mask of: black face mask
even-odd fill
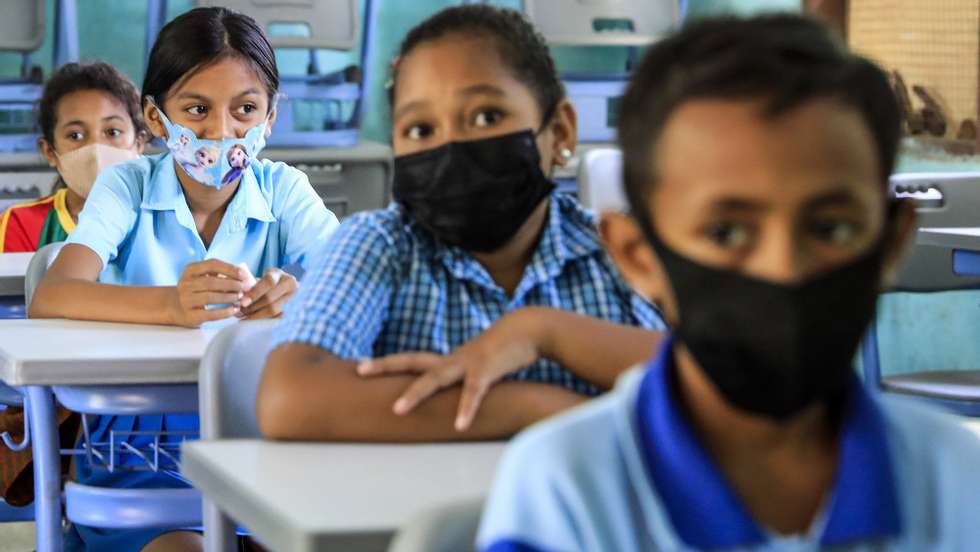
[[[395,158],[393,196],[416,221],[441,241],[474,252],[490,252],[498,249],[510,240],[536,207],[556,187],[540,169],[540,157],[533,132],[529,130],[491,138],[464,142],[452,142],[433,149]]]
[[[675,294],[680,319],[674,329],[675,336],[690,352],[702,370],[728,402],[743,410],[776,419],[783,419],[818,401],[838,401],[845,396],[852,372],[852,361],[860,341],[874,315],[883,260],[884,239],[856,260],[800,284],[784,285],[704,266],[678,254],[666,246],[645,223],[647,234],[666,272]]]

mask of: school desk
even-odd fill
[[[55,420],[55,391],[61,401],[88,401],[88,407],[98,409],[98,397],[81,393],[87,388],[71,386],[101,386],[120,385],[118,395],[112,398],[114,408],[123,408],[122,413],[136,413],[154,403],[172,406],[175,412],[196,411],[197,399],[196,386],[199,362],[207,345],[223,324],[203,329],[183,329],[174,327],[75,321],[49,319],[45,320],[0,320],[0,381],[24,389],[30,406],[31,446],[34,454],[37,548],[40,552],[61,551],[61,506],[59,445]]]
[[[389,444],[286,443],[257,440],[216,440],[185,442],[182,449],[182,473],[223,512],[242,526],[270,549],[303,552],[325,549],[330,542],[383,545],[398,528],[419,512],[458,501],[480,497],[487,494],[505,443]]]
[[[24,279],[29,262],[34,253],[0,253],[0,297],[24,296]]]

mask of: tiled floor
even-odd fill
[[[0,552],[26,552],[33,551],[35,546],[34,529],[34,523],[0,523]]]

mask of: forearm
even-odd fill
[[[540,307],[528,307],[515,312],[512,316],[518,316],[517,325],[531,336],[537,346],[538,355],[556,362],[579,377],[606,389],[612,388],[618,376],[628,368],[648,360],[655,352],[663,337],[662,332],[620,324],[567,311]]]
[[[258,413],[260,426],[267,437],[290,440],[367,441],[405,442],[410,441],[484,440],[508,437],[532,423],[584,401],[585,397],[552,385],[514,382],[499,384],[487,395],[471,428],[463,432],[453,429],[461,390],[457,387],[437,393],[408,414],[401,416],[393,414],[392,405],[414,378],[410,376],[393,376],[381,378],[362,378],[355,373],[355,363],[341,360],[335,357],[299,358],[280,349],[271,356],[260,390]]]
[[[30,305],[29,314],[30,318],[64,318],[82,320],[155,324],[173,324],[170,308],[174,287],[138,287],[103,284],[79,279],[51,279],[45,278],[38,286]]]

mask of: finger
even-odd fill
[[[455,424],[455,429],[460,432],[468,430],[471,426],[481,403],[486,394],[489,389],[490,383],[475,377],[467,377],[464,382]]]
[[[417,378],[406,390],[393,405],[393,412],[400,416],[408,414],[412,410],[420,403],[438,391],[443,387],[434,372],[427,372]]]
[[[203,261],[189,264],[185,269],[184,276],[194,277],[207,274],[217,275],[220,274],[228,278],[238,280],[242,280],[242,272],[240,267],[217,259],[211,259]]]
[[[185,289],[194,293],[205,292],[216,292],[239,293],[243,293],[243,282],[236,280],[224,278],[220,278],[208,275],[204,275],[189,280],[185,285]]]
[[[253,287],[245,294],[242,300],[242,307],[245,308],[256,302],[272,289],[275,287],[275,283],[272,278],[268,277],[268,273],[257,281]]]
[[[243,309],[246,314],[265,308],[271,305],[279,304],[280,308],[298,288],[294,279],[284,279],[279,280],[277,284],[260,298]]]
[[[412,352],[408,353],[400,353],[372,359],[364,359],[357,367],[357,373],[362,376],[373,376],[389,374],[422,373],[436,368],[445,358],[441,355],[425,352]]]
[[[191,295],[189,305],[192,307],[201,307],[209,305],[237,305],[241,297],[241,293],[213,292],[200,292]]]
[[[226,319],[236,315],[239,311],[239,307],[225,307],[227,308],[213,309],[193,309],[191,319],[197,322],[197,326],[205,322]]]
[[[252,313],[246,313],[243,311],[238,314],[239,318],[245,320],[254,320],[280,318],[283,315],[282,306],[281,304],[273,304]]]

